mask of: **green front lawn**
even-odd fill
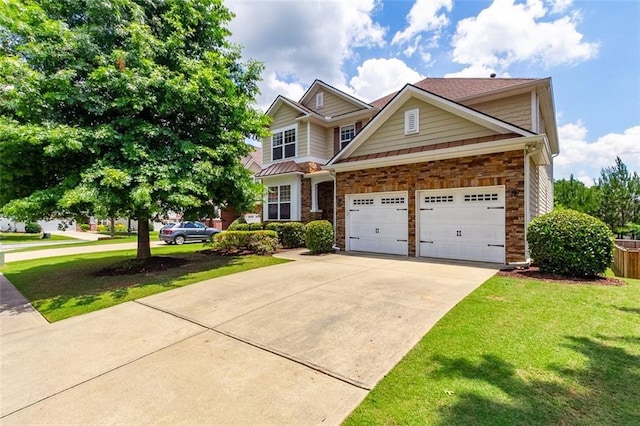
[[[137,243],[137,235],[117,235],[113,238],[108,237],[110,235],[100,234],[101,240],[93,241],[87,241],[79,243],[61,244],[57,244],[54,246],[46,246],[27,247],[11,251],[12,253],[16,253],[30,251],[35,251],[72,247],[77,247],[114,244],[133,243]],[[157,241],[159,237],[159,231],[152,231],[150,234],[150,242]],[[64,238],[68,240],[73,238]]]
[[[273,257],[259,256],[225,257],[199,254],[194,252],[203,248],[202,244],[186,244],[181,246],[165,246],[152,249],[152,255],[157,255],[187,258],[190,262],[184,266],[155,273],[118,276],[93,276],[92,272],[117,262],[135,257],[135,250],[85,254],[8,263],[0,270],[48,321],[52,322],[82,314],[208,279],[280,263],[287,261]]]
[[[7,232],[0,232],[0,242],[5,243],[10,243],[14,244],[55,240],[77,240],[72,237],[63,236],[59,235],[50,235],[50,238],[43,240],[42,237],[42,233],[32,234],[23,233]]]
[[[629,280],[626,286],[575,285],[515,279],[497,276],[489,280],[447,314],[395,368],[375,388],[346,421],[346,425],[622,425],[640,424],[640,280]]]

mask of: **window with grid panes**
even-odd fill
[[[279,186],[272,186],[268,187],[268,195],[267,199],[268,209],[268,220],[287,220],[291,218],[291,185],[281,185]]]
[[[272,133],[272,161],[295,157],[296,153],[296,128],[292,128]]]

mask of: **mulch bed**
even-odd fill
[[[97,276],[107,276],[130,275],[141,273],[151,273],[163,271],[170,269],[179,267],[189,263],[188,259],[169,257],[154,256],[150,258],[142,260],[134,259],[130,259],[110,265],[106,267],[93,272],[92,275]]]
[[[584,284],[593,285],[599,285],[620,286],[627,285],[624,281],[616,278],[599,276],[591,277],[584,277],[580,278],[574,277],[567,277],[560,275],[540,272],[539,268],[532,266],[533,267],[508,270],[502,270],[496,275],[513,278],[524,279],[533,279],[548,282],[554,282],[566,284],[575,284],[580,285]]]
[[[228,256],[241,256],[250,255],[254,253],[250,250],[242,249],[207,249],[203,250],[197,251],[197,253],[205,255]]]

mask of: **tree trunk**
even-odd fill
[[[111,217],[110,220],[110,237],[113,238],[115,237],[115,222],[116,218],[115,217]]]
[[[137,259],[147,259],[151,257],[150,247],[149,228],[149,217],[145,216],[138,216],[138,227],[137,250]]]

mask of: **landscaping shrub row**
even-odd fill
[[[252,237],[248,235],[263,235],[259,232],[269,232],[277,238],[277,246],[285,248],[295,248],[306,247],[313,253],[324,253],[333,251],[333,225],[327,221],[312,221],[306,225],[300,222],[275,222],[246,224],[243,218],[239,218],[230,224],[226,232],[215,235],[214,249],[236,249],[245,248],[257,252],[249,248],[249,241]],[[269,254],[271,242],[267,242],[268,247],[261,254]],[[243,233],[247,237],[240,237]],[[231,234],[227,237],[223,235]],[[243,238],[247,238],[246,242]]]
[[[268,230],[259,230],[257,231],[228,231],[219,233],[214,236],[213,246],[215,249],[228,250],[232,250],[245,249],[261,255],[269,255],[275,253],[279,245],[277,232]]]

